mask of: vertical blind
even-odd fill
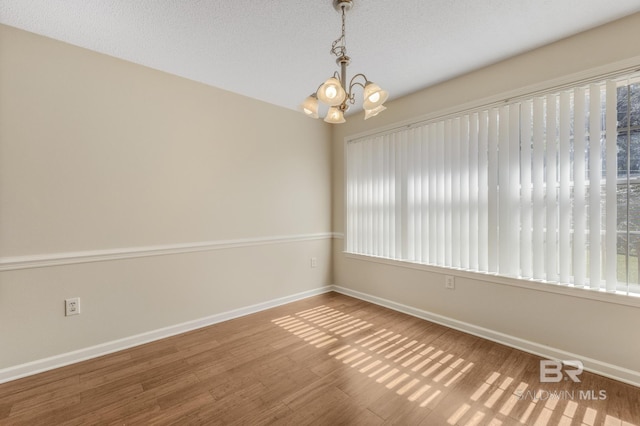
[[[346,145],[346,252],[528,279],[613,291],[617,285],[617,144],[616,82],[609,81],[510,103],[351,141]]]

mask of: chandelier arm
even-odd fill
[[[362,87],[364,89],[365,86],[369,81],[365,75],[361,73],[354,75],[351,79],[349,85],[349,93],[351,93],[353,87],[357,85]],[[360,77],[364,80],[364,84],[358,81],[354,81],[359,77]]]
[[[363,78],[365,83],[363,84],[361,83],[357,83],[364,87],[364,84],[368,83],[369,81],[366,76],[362,73],[358,73],[351,78],[350,85],[353,85],[356,78],[361,77]]]
[[[345,91],[345,98],[342,104],[346,106],[347,103],[352,104],[352,105],[355,104],[355,95],[350,93],[346,93]]]
[[[355,75],[351,78],[348,88],[347,96],[349,99],[350,103],[354,104],[355,102],[355,93],[353,93],[353,90],[354,86],[359,86],[363,88],[364,89],[366,84],[368,83],[368,79],[367,78],[364,74],[360,73]],[[364,83],[355,80],[360,77],[364,80]],[[346,87],[345,90],[347,90]]]

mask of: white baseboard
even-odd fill
[[[433,313],[375,296],[340,286],[334,285],[330,288],[336,292],[375,304],[416,317],[476,336],[536,355],[549,359],[558,360],[581,360],[584,365],[584,370],[635,386],[640,388],[640,372],[635,371],[558,349],[543,345],[499,332]]]
[[[0,370],[0,383],[3,383],[68,365],[122,350],[207,326],[254,313],[313,296],[332,291],[332,285],[303,292],[236,309],[195,320],[163,328],[78,350],[6,368]]]

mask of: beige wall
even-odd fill
[[[467,274],[457,280],[455,291],[445,291],[443,273],[436,271],[422,271],[369,262],[348,257],[342,253],[343,241],[336,240],[334,246],[334,283],[343,287],[386,299],[514,337],[634,371],[640,378],[640,341],[637,337],[640,320],[640,308],[538,291],[473,279],[473,274]],[[344,232],[343,174],[345,138],[380,127],[435,113],[478,100],[535,86],[621,61],[640,65],[640,44],[628,40],[640,40],[640,13],[624,19],[541,48],[435,86],[389,103],[385,112],[364,122],[361,114],[349,118],[346,124],[333,128],[333,222],[335,232]]]
[[[0,26],[0,257],[3,261],[72,253],[72,257],[109,249],[129,253],[134,248],[197,243],[330,233],[330,128],[323,122],[310,120],[298,113],[5,26]],[[24,269],[0,272],[0,369],[251,305],[330,285],[330,241],[329,237],[190,253]],[[81,296],[82,315],[63,317],[63,299]],[[318,257],[318,268],[310,268],[309,257]]]

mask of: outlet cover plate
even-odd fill
[[[79,315],[80,313],[80,299],[81,298],[77,297],[75,298],[65,299],[65,316]]]
[[[445,288],[452,290],[455,289],[455,280],[454,276],[447,275],[446,277],[445,275]]]

